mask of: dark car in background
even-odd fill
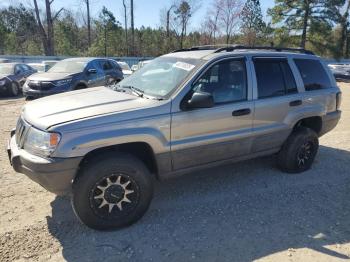
[[[19,63],[4,63],[0,64],[0,92],[3,94],[11,95],[12,96],[16,96],[22,91],[22,87],[28,77],[37,71],[31,67],[25,64]]]
[[[29,77],[23,87],[23,93],[26,98],[36,98],[59,93],[91,87],[111,85],[118,82],[123,79],[123,75],[121,67],[116,63],[113,60],[100,58],[71,58],[69,59],[61,60],[46,72],[38,73]]]
[[[332,72],[334,76],[337,81],[348,82],[350,82],[350,64],[329,64],[328,66]]]

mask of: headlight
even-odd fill
[[[6,81],[7,80],[4,79],[0,80],[0,85],[2,85],[0,86],[5,85]]]
[[[66,85],[64,84],[69,84],[72,80],[72,78],[68,79],[66,79],[54,81],[54,84],[57,86]]]
[[[42,131],[32,127],[29,130],[24,144],[24,148],[26,151],[41,155],[48,156],[55,150],[61,138],[61,135],[57,133],[51,133]]]

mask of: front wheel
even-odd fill
[[[313,162],[317,153],[319,145],[318,137],[315,131],[314,131],[309,128],[300,127],[292,133],[286,141],[278,155],[278,164],[281,170],[290,173],[298,173],[303,172],[311,168]]]
[[[121,155],[106,155],[95,160],[83,167],[81,173],[74,182],[73,187],[72,207],[80,220],[89,227],[100,230],[115,229],[127,226],[132,224],[141,218],[147,210],[151,201],[153,194],[153,185],[151,176],[145,165],[138,159],[130,155]]]

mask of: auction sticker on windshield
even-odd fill
[[[173,66],[177,68],[178,68],[188,71],[190,71],[196,66],[188,63],[182,62],[176,62]]]

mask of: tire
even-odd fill
[[[11,85],[8,90],[9,94],[10,95],[14,97],[18,96],[20,92],[20,90],[19,86],[16,82],[12,82]]]
[[[296,130],[289,136],[278,155],[278,165],[281,170],[288,173],[300,173],[310,169],[313,162],[317,153],[319,145],[318,137],[316,133],[312,130],[304,127],[300,127]]]
[[[73,90],[79,90],[87,88],[84,84],[80,84],[76,86]]]
[[[88,163],[83,167],[81,172],[73,183],[73,187],[72,206],[75,213],[82,223],[93,229],[102,230],[107,230],[116,229],[128,226],[139,220],[147,210],[153,197],[153,183],[151,175],[145,164],[138,159],[130,155],[118,154],[103,155]]]

